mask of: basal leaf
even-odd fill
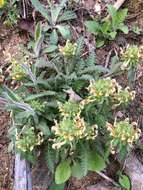
[[[42,29],[41,24],[42,23],[38,22],[35,29],[35,41],[36,41],[41,37]]]
[[[129,31],[128,26],[127,26],[123,24],[122,23],[119,27],[119,31],[120,29],[123,33],[128,34]]]
[[[56,184],[61,184],[65,182],[70,178],[71,174],[71,168],[68,161],[64,161],[60,163],[57,167],[55,173],[55,180]]]
[[[53,91],[45,91],[47,92],[37,93],[39,94],[34,94],[30,95],[23,100],[25,101],[29,101],[39,98],[46,96],[51,96],[55,95],[55,92]]]
[[[71,35],[70,31],[69,26],[57,25],[56,27],[59,31],[63,37],[63,38],[68,39],[72,36]]]
[[[56,5],[57,6],[53,5],[51,8],[51,12],[52,22],[54,24],[56,24],[58,17],[62,8],[60,6]]]
[[[40,122],[37,126],[36,124],[36,128],[40,130],[43,134],[45,137],[51,136],[50,135],[51,133],[49,128],[46,122],[47,121],[40,121]]]
[[[113,20],[116,16],[117,11],[115,7],[112,5],[108,5],[107,8],[108,13],[111,15],[111,16]]]
[[[98,48],[102,47],[105,43],[105,41],[100,39],[97,39],[96,42],[96,47]]]
[[[105,34],[109,31],[111,26],[111,22],[107,20],[108,21],[106,21],[102,24],[101,31]]]
[[[32,5],[34,6],[35,10],[41,13],[41,15],[49,21],[49,17],[48,12],[44,6],[39,2],[41,1],[35,0],[31,0]]]
[[[34,52],[37,58],[38,56],[39,58],[40,52],[44,38],[44,37],[42,34],[37,40],[35,43],[34,48]]]
[[[118,11],[117,10],[116,18],[115,18],[117,23],[123,23],[124,22],[128,12],[128,9],[122,9]]]
[[[73,165],[72,170],[72,176],[76,177],[77,179],[81,179],[84,175],[82,171],[82,167],[81,167],[80,163],[77,162]]]
[[[97,35],[100,29],[100,26],[98,22],[96,21],[87,21],[84,23],[88,31],[89,32],[95,35]]]
[[[53,183],[50,187],[49,190],[64,190],[65,184],[59,184],[61,185]]]
[[[89,154],[89,170],[94,171],[99,171],[103,170],[106,166],[104,159],[97,153],[93,151],[92,150]]]
[[[119,179],[119,182],[121,186],[127,190],[130,190],[131,185],[130,182],[129,177],[125,175],[121,175]]]
[[[113,31],[109,33],[109,34],[112,39],[116,39],[115,38],[117,34],[117,32],[115,31]]]
[[[58,35],[56,31],[56,29],[54,29],[50,35],[50,43],[56,45],[58,42]]]
[[[51,45],[50,45],[44,49],[43,53],[51,53],[58,49],[58,46],[53,44]]]
[[[58,22],[66,21],[71,20],[77,18],[76,14],[72,11],[68,10],[69,11],[64,11],[62,15],[59,17]]]

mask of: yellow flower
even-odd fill
[[[0,8],[2,8],[4,6],[5,2],[4,0],[0,0]]]

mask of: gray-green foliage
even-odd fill
[[[58,42],[58,33],[60,33],[61,34],[63,38],[68,39],[71,37],[70,34],[70,29],[68,25],[65,22],[76,18],[76,14],[71,10],[67,10],[65,9],[67,1],[68,0],[63,0],[58,4],[54,4],[54,3],[49,1],[49,2],[46,8],[44,5],[43,5],[37,0],[31,0],[31,1],[33,5],[36,10],[37,11],[41,13],[42,15],[46,20],[45,24],[43,28],[44,32],[48,32],[48,34],[50,30],[50,40],[51,44],[57,44]]]
[[[44,134],[44,138],[47,139],[51,135],[50,130],[51,123],[54,119],[58,117],[57,101],[65,102],[67,95],[65,90],[72,88],[80,94],[81,90],[89,84],[90,80],[96,80],[102,74],[109,71],[100,66],[96,65],[96,59],[94,51],[89,53],[89,55],[85,60],[82,56],[84,48],[84,38],[78,38],[75,54],[73,57],[67,59],[63,55],[59,54],[49,60],[42,58],[37,59],[36,63],[31,66],[28,64],[20,64],[25,73],[25,78],[23,78],[23,85],[16,90],[12,90],[5,86],[2,87],[1,102],[6,103],[6,107],[8,110],[12,110],[13,115],[14,127],[16,128],[15,122],[20,126],[22,126],[26,123],[31,126],[35,126],[35,131],[40,131]],[[37,25],[37,34],[35,34],[35,39],[38,39],[41,33],[40,28],[39,30]],[[48,157],[49,163],[52,163],[51,159]],[[51,170],[53,170],[53,166],[51,164]],[[30,152],[31,156],[34,152]],[[33,91],[29,91],[30,88]]]

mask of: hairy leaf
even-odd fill
[[[54,96],[56,93],[53,91],[45,91],[47,92],[43,92],[38,94],[34,94],[30,95],[23,100],[25,101],[29,101],[39,98],[46,96]]]
[[[87,31],[91,32],[92,34],[97,35],[99,31],[100,27],[99,23],[96,21],[87,21],[86,20],[85,25],[87,29]]]
[[[75,178],[80,179],[84,176],[80,163],[76,162],[72,167],[72,176],[77,177]]]
[[[56,27],[59,31],[63,37],[63,38],[68,39],[72,36],[71,35],[70,31],[69,26],[57,25],[56,26]]]
[[[67,181],[71,175],[71,168],[68,161],[64,160],[66,161],[61,162],[57,167],[55,173],[55,180],[56,184],[61,184]]]
[[[34,6],[35,10],[41,13],[41,15],[49,21],[49,16],[46,9],[45,8],[40,2],[41,1],[35,0],[31,0],[32,5]]]
[[[94,171],[99,171],[103,170],[106,166],[104,159],[98,154],[96,152],[92,151],[88,154],[89,158],[88,156],[89,160],[88,158],[89,168],[89,170]]]
[[[125,175],[121,175],[119,179],[119,182],[121,186],[127,190],[130,190],[131,185],[130,182],[129,177]]]
[[[66,21],[70,20],[75,19],[77,18],[76,14],[72,11],[68,10],[69,11],[64,11],[62,15],[59,17],[58,22]]]

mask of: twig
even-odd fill
[[[117,1],[113,6],[118,10],[126,0],[117,0]]]
[[[111,49],[108,54],[105,62],[105,68],[107,68],[109,63],[110,59],[113,49]]]
[[[100,172],[96,172],[96,173],[106,180],[112,183],[114,186],[119,187],[119,184],[115,182],[115,181],[104,174],[105,173]]]

